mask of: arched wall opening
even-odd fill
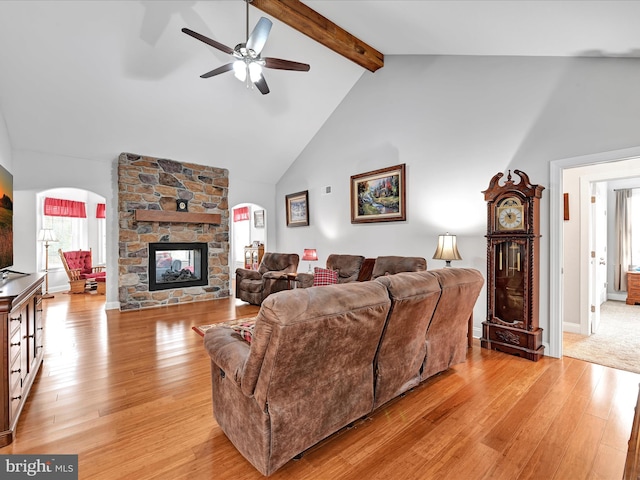
[[[65,292],[69,290],[68,278],[64,269],[58,253],[59,249],[65,250],[92,250],[93,265],[105,265],[107,248],[106,243],[106,218],[97,218],[97,205],[106,203],[105,198],[93,192],[75,188],[57,188],[40,191],[36,194],[37,222],[36,226],[39,233],[41,229],[54,227],[59,231],[57,241],[48,243],[50,248],[46,248],[44,242],[38,241],[36,258],[38,271],[45,271],[48,265],[48,291],[53,293],[58,292]],[[78,218],[52,217],[44,215],[44,202],[47,197],[85,203],[86,218]],[[46,257],[48,252],[48,264]]]
[[[259,205],[250,203],[241,203],[232,207],[230,216],[231,222],[231,240],[229,262],[231,276],[235,278],[235,270],[238,268],[245,268],[244,248],[252,245],[263,244],[267,248],[266,242],[267,238],[267,213],[265,208]]]

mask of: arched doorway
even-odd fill
[[[93,265],[106,265],[106,220],[98,212],[98,204],[105,205],[105,198],[90,191],[74,188],[56,188],[43,191],[36,194],[37,218],[37,231],[46,228],[52,228],[56,230],[57,241],[50,244],[48,249],[39,241],[37,252],[37,265],[39,271],[43,271],[48,263],[48,291],[53,293],[58,292],[64,292],[69,290],[68,278],[58,254],[58,249],[67,250],[91,249]],[[45,198],[68,200],[84,204],[86,217],[49,216],[44,214],[44,208]]]
[[[244,268],[244,248],[254,244],[262,244],[266,247],[267,231],[266,210],[260,205],[249,203],[240,203],[231,208],[231,230],[230,256],[229,260],[232,279],[234,278],[236,268]]]

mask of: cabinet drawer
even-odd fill
[[[9,329],[10,335],[13,335],[16,331],[20,329],[22,322],[22,317],[21,315],[17,315],[14,317],[9,318]]]
[[[9,377],[9,384],[11,387],[11,393],[13,394],[15,390],[18,396],[21,392],[22,378],[22,371],[20,367],[20,362],[18,361],[11,367]],[[16,391],[15,388],[19,388]]]
[[[22,345],[21,330],[16,330],[10,338],[9,345],[9,363],[13,364],[20,355]]]
[[[22,399],[22,390],[23,383],[22,378],[19,373],[11,377],[12,382],[10,385],[10,395],[9,395],[11,414],[11,419],[15,418],[17,410],[21,403]]]

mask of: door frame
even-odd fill
[[[563,318],[563,246],[564,242],[563,233],[563,207],[564,203],[563,192],[563,170],[570,168],[615,162],[640,158],[640,146],[630,148],[579,156],[556,160],[549,162],[550,228],[549,275],[549,356],[558,358],[562,358]],[[636,176],[634,174],[630,172],[629,176]],[[581,281],[580,288],[584,288]]]

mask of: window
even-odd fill
[[[87,242],[82,241],[85,237],[86,225],[87,220],[81,218],[44,216],[43,228],[49,228],[53,229],[56,235],[58,242],[48,249],[49,258],[49,269],[59,268],[63,267],[58,251],[60,248],[64,251],[73,250],[78,250]]]

